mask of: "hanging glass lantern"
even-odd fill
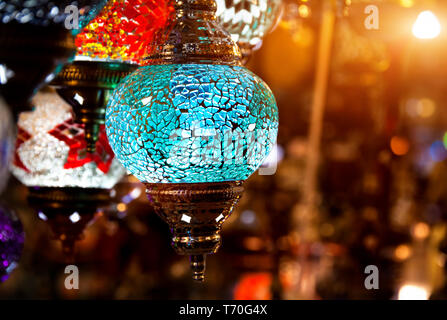
[[[258,49],[261,46],[263,37],[267,34],[272,31],[280,18],[282,11],[282,0],[216,0],[217,4],[217,9],[216,14],[221,25],[230,33],[232,38],[239,45],[245,63],[253,51]]]
[[[34,111],[21,113],[18,122],[18,131],[12,168],[12,172],[17,179],[29,188],[29,194],[28,198],[31,205],[36,208],[40,218],[48,221],[56,235],[63,242],[66,253],[72,253],[74,241],[78,238],[86,224],[90,221],[98,207],[107,204],[110,199],[110,189],[126,174],[125,170],[115,158],[107,140],[104,125],[100,129],[95,153],[87,153],[86,148],[85,132],[83,126],[74,122],[71,107],[67,104],[53,91],[38,92],[33,101],[36,107]]]
[[[31,109],[30,99],[37,90],[39,86],[51,80],[54,72],[73,56],[75,49],[73,35],[80,31],[85,24],[96,15],[98,10],[105,4],[107,0],[66,0],[60,1],[38,0],[12,0],[6,1],[0,0],[0,92],[4,97],[6,101],[16,114],[23,110]]]
[[[154,38],[156,30],[167,24],[169,16],[173,10],[170,0],[110,0],[98,16],[76,37],[77,54],[74,62],[64,67],[52,84],[56,87],[59,94],[73,107],[76,122],[85,125],[88,152],[94,152],[100,126],[104,124],[105,108],[111,92],[121,80],[125,76],[134,70],[141,62]]]
[[[216,252],[220,244],[220,228],[233,209],[243,191],[242,182],[256,170],[270,151],[276,140],[278,125],[278,115],[274,96],[266,84],[257,76],[239,64],[240,51],[229,35],[216,21],[215,14],[216,6],[214,0],[175,1],[176,16],[173,27],[166,41],[156,47],[155,52],[148,57],[147,66],[141,67],[122,81],[110,99],[106,114],[107,134],[116,156],[127,169],[145,184],[148,197],[157,212],[173,229],[173,246],[179,254],[190,255],[194,280],[204,281],[205,255]]]
[[[11,211],[4,207],[0,206],[0,284],[8,279],[11,272],[17,267],[23,248],[25,235],[20,221],[16,215]]]

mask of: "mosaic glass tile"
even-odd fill
[[[35,111],[20,113],[18,124],[18,133],[14,158],[12,165],[12,173],[24,184],[28,186],[55,187],[106,188],[111,188],[125,175],[126,171],[116,159],[107,139],[104,126],[102,126],[97,144],[95,153],[91,154],[86,152],[86,143],[83,125],[75,123],[73,120],[71,107],[66,103],[54,92],[39,92],[34,99]]]
[[[165,28],[168,23],[168,19],[174,13],[173,0],[110,0],[100,13],[76,38],[76,45],[78,48],[78,53],[77,60],[88,59],[129,62],[141,64],[143,58],[150,54],[150,49],[158,30]]]
[[[220,23],[231,35],[233,40],[239,43],[246,43],[252,46],[256,46],[262,39],[275,25],[281,13],[281,0],[216,0],[217,6],[216,14]]]
[[[270,151],[276,140],[278,125],[278,115],[275,99],[269,88],[261,79],[245,68],[237,66],[196,64],[175,64],[171,65],[157,65],[141,67],[122,81],[110,99],[106,114],[107,133],[111,145],[117,157],[125,167],[141,181],[153,183],[163,182],[176,183],[184,182],[190,183],[244,180],[256,170]]]

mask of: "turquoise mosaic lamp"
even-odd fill
[[[205,255],[216,252],[221,243],[220,228],[243,193],[242,182],[255,172],[269,153],[276,140],[278,125],[278,113],[274,96],[264,81],[240,64],[241,55],[238,47],[231,39],[230,35],[217,24],[215,15],[216,7],[214,0],[177,0],[175,4],[176,17],[164,43],[156,46],[155,52],[147,58],[147,64],[126,77],[116,89],[109,101],[106,113],[106,125],[109,142],[119,161],[145,185],[148,198],[158,214],[170,225],[173,233],[173,246],[179,254],[189,255],[195,281],[204,281]]]

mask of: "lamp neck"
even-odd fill
[[[168,32],[167,36],[160,38],[155,45],[153,53],[146,58],[146,64],[182,64],[189,63],[240,65],[241,54],[237,45],[231,38],[230,34],[223,29],[217,21],[215,14],[217,6],[214,0],[176,0],[174,5],[175,11],[175,16],[171,25],[165,32]]]
[[[175,0],[174,8],[175,8],[177,19],[185,16],[188,14],[193,14],[197,16],[200,16],[209,20],[216,20],[215,13],[217,9],[216,5],[215,0]]]

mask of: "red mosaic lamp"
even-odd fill
[[[90,22],[76,38],[77,54],[73,63],[65,66],[52,83],[61,97],[71,105],[75,114],[75,122],[84,125],[88,152],[95,152],[96,144],[99,136],[100,128],[104,123],[105,110],[110,94],[122,79],[143,63],[143,58],[151,53],[152,44],[159,31],[167,27],[174,10],[172,0],[110,0],[96,18]]]
[[[74,259],[74,249],[75,241],[80,238],[84,229],[93,218],[98,209],[108,205],[113,197],[113,187],[127,173],[116,159],[108,142],[104,126],[100,126],[95,150],[92,154],[86,151],[87,145],[84,125],[73,122],[73,115],[71,107],[61,99],[55,91],[40,91],[33,100],[36,109],[30,112],[24,112],[19,115],[18,132],[13,160],[11,166],[12,173],[18,180],[28,187],[28,202],[34,208],[40,219],[46,221],[50,226],[57,239],[61,241],[64,252],[69,260]]]

